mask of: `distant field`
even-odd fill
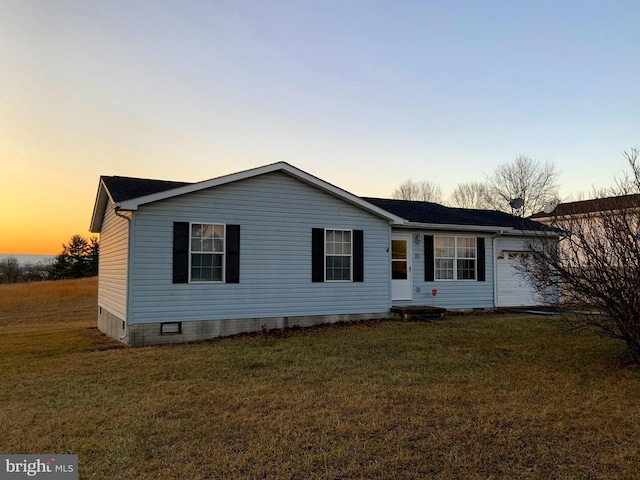
[[[321,328],[284,335],[265,334],[193,344],[129,349],[101,336],[95,328],[96,281],[87,280],[0,287],[0,453],[78,453],[81,478],[116,479],[406,479],[425,478],[448,479],[629,479],[640,478],[640,370],[627,364],[623,346],[591,334],[572,336],[561,329],[554,318],[519,315],[486,315],[458,317],[431,323],[374,322]]]
[[[46,255],[24,254],[6,254],[0,253],[0,261],[9,257],[14,258],[22,265],[29,263],[36,263],[52,261],[57,256],[53,255]]]
[[[0,285],[0,327],[10,326],[31,325],[50,326],[54,324],[67,324],[81,322],[94,324],[97,318],[97,277],[77,280],[53,281]]]

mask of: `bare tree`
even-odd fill
[[[20,273],[20,266],[18,260],[14,257],[8,257],[0,260],[0,283],[12,283],[16,282]]]
[[[476,209],[489,209],[493,207],[489,191],[487,184],[482,182],[472,181],[473,182],[460,183],[453,192],[450,197],[449,203],[453,206],[461,208]]]
[[[625,342],[634,362],[640,363],[640,150],[635,148],[623,153],[631,168],[631,174],[618,181],[613,188],[599,192],[598,199],[594,201],[598,211],[580,212],[563,211],[560,216],[553,219],[553,225],[564,233],[560,243],[542,237],[532,240],[529,246],[532,253],[532,261],[520,265],[521,271],[541,295],[559,289],[562,295],[562,303],[573,312],[565,318],[576,328],[595,328],[602,333]]]
[[[485,177],[490,193],[492,207],[498,210],[514,213],[524,218],[542,210],[546,203],[552,202],[558,198],[559,187],[558,182],[559,174],[552,163],[547,162],[543,164],[526,156],[517,156],[513,162],[499,165],[490,176]],[[518,198],[522,199],[522,205],[513,207],[509,202]]]
[[[392,198],[397,199],[404,200],[427,201],[425,202],[443,203],[443,194],[440,186],[429,181],[424,180],[416,181],[409,179],[400,184],[392,193]]]

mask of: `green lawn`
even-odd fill
[[[186,345],[124,349],[92,328],[96,290],[67,299],[71,319],[65,323],[64,311],[41,323],[25,315],[24,304],[3,309],[4,299],[17,296],[0,286],[0,425],[0,453],[78,453],[81,478],[114,479],[225,479],[248,478],[299,479],[530,478],[534,479],[640,478],[640,370],[627,364],[623,346],[588,333],[577,336],[565,332],[553,317],[502,314],[455,317],[431,323],[376,322],[328,327],[279,335],[257,335]],[[50,303],[64,309],[65,301],[58,299]]]

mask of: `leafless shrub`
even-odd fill
[[[640,364],[640,149],[634,148],[624,154],[632,172],[619,179],[612,188],[598,192],[592,204],[598,207],[589,211],[560,211],[552,219],[552,225],[562,232],[562,238],[559,244],[550,238],[539,236],[529,242],[533,260],[520,266],[522,272],[539,293],[544,294],[559,288],[564,306],[572,311],[572,315],[566,317],[570,324],[578,328],[594,327],[602,333],[625,342],[634,361]]]

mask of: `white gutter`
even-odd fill
[[[472,225],[450,224],[428,223],[423,223],[406,221],[404,224],[392,224],[396,228],[418,229],[427,230],[462,231],[486,232],[493,233],[500,235],[529,236],[559,236],[558,232],[553,231],[531,230],[520,230],[513,227],[497,226]]]
[[[426,230],[441,230],[464,231],[491,232],[498,232],[502,234],[506,232],[518,232],[514,228],[510,227],[489,226],[473,225],[449,224],[429,223],[407,222],[402,225],[394,225],[394,227],[401,228],[406,228]]]

